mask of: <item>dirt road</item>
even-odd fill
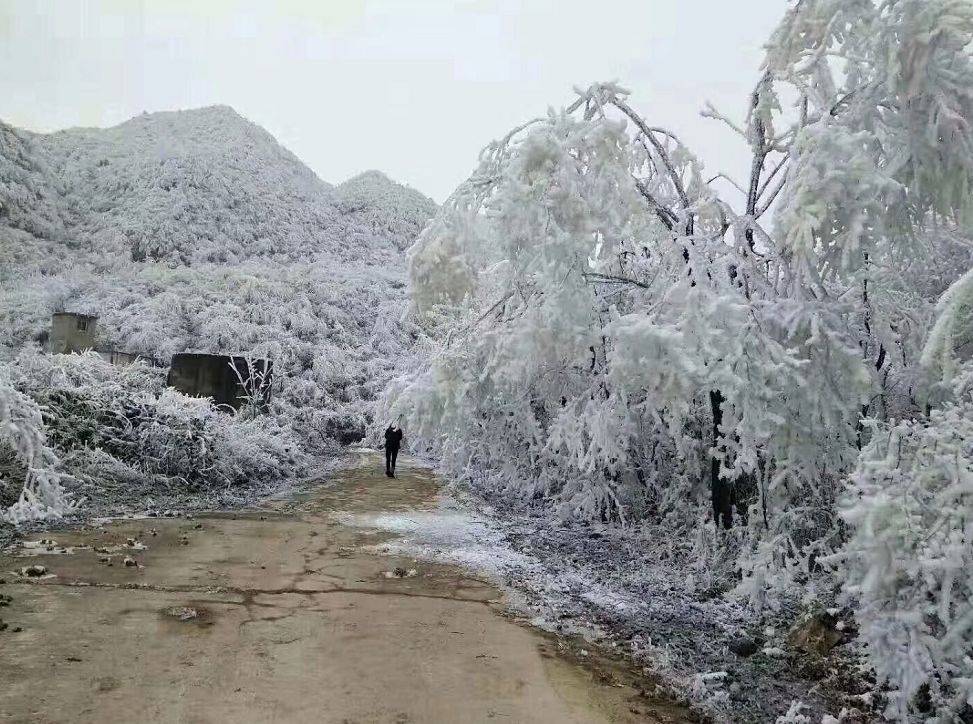
[[[457,568],[369,553],[388,534],[349,528],[337,521],[335,514],[428,509],[435,505],[437,482],[428,471],[406,460],[396,481],[385,478],[378,454],[361,454],[327,484],[298,499],[267,504],[266,509],[183,518],[149,518],[50,533],[0,557],[0,594],[11,597],[0,613],[8,628],[0,633],[0,721],[42,723],[94,722],[271,723],[537,722],[541,724],[690,721],[687,711],[639,692],[646,683],[624,665],[592,652],[582,657],[576,644],[546,636],[516,622],[505,612],[500,591]]]

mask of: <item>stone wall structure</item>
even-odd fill
[[[224,405],[237,410],[254,398],[261,408],[269,402],[272,378],[272,362],[264,359],[249,359],[245,357],[199,353],[179,353],[172,357],[167,380],[167,385],[189,396],[212,398],[217,405]]]

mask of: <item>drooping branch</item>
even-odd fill
[[[667,208],[660,204],[642,180],[636,179],[635,181],[637,189],[650,204],[653,210],[669,231],[673,231],[678,218]]]
[[[610,102],[614,106],[631,120],[641,132],[643,136],[652,146],[664,167],[682,204],[683,209],[687,213],[686,230],[687,235],[693,235],[695,222],[690,201],[681,178],[676,170],[666,149],[655,135],[655,131],[623,100],[614,95]]]

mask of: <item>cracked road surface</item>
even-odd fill
[[[504,610],[502,592],[459,568],[374,554],[364,549],[391,537],[386,533],[346,528],[332,514],[434,509],[438,483],[428,470],[405,458],[397,480],[386,479],[379,454],[363,453],[353,456],[331,481],[300,496],[269,502],[263,509],[180,518],[123,519],[98,527],[75,528],[31,537],[34,542],[0,555],[0,593],[12,599],[0,611],[8,629],[0,632],[0,721],[32,723],[178,722],[183,724],[297,722],[346,724],[426,722],[605,723],[691,721],[687,710],[642,691],[653,686],[624,664],[570,641],[544,635],[517,622]],[[47,573],[30,577],[20,571],[37,564]],[[398,567],[416,574],[400,577],[388,573]]]

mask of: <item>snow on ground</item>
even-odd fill
[[[372,528],[395,533],[403,537],[396,540],[372,546],[375,551],[423,559],[442,561],[464,566],[499,582],[515,571],[541,571],[538,563],[529,556],[514,550],[505,544],[502,531],[493,521],[485,520],[460,507],[452,500],[444,498],[437,510],[359,514],[341,513],[337,517],[343,524],[359,528]]]
[[[377,552],[461,565],[505,587],[511,607],[528,617],[533,625],[557,633],[577,635],[628,654],[670,683],[673,689],[721,721],[770,722],[787,712],[794,701],[801,701],[812,723],[854,703],[854,695],[863,694],[848,677],[849,661],[812,662],[784,649],[788,621],[757,620],[742,605],[698,592],[689,571],[656,559],[643,532],[603,526],[566,526],[543,516],[513,515],[505,510],[501,519],[491,507],[443,494],[432,510],[362,514],[340,513],[337,517],[348,526],[396,532],[398,539],[371,547]],[[746,658],[730,652],[729,642],[752,637],[765,648]],[[845,697],[836,689],[846,687]]]

